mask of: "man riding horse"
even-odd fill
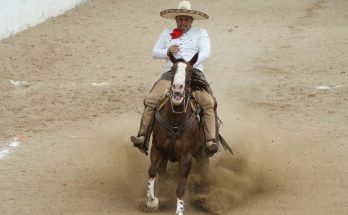
[[[207,31],[202,28],[192,26],[193,20],[202,20],[210,18],[207,14],[196,10],[192,10],[190,2],[186,1],[181,1],[177,9],[170,9],[161,11],[160,16],[167,19],[174,19],[178,28],[172,29],[166,28],[161,34],[152,51],[153,58],[158,59],[165,59],[165,71],[157,82],[153,86],[149,94],[145,99],[145,109],[141,119],[140,128],[137,136],[131,136],[131,140],[136,147],[140,148],[144,148],[145,141],[145,137],[149,135],[150,126],[155,112],[156,105],[166,93],[171,86],[171,75],[170,70],[173,65],[168,56],[169,53],[178,59],[182,59],[188,61],[197,53],[199,53],[197,62],[193,66],[193,74],[201,80],[206,83],[205,77],[203,73],[203,63],[210,55],[211,46],[209,37]],[[206,150],[208,154],[213,154],[218,151],[217,140],[217,132],[215,106],[215,101],[210,88],[207,91],[203,90],[194,91],[195,99],[204,111],[204,129],[206,140]]]

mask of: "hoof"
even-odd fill
[[[155,199],[149,198],[147,198],[146,201],[146,205],[148,208],[149,209],[154,211],[158,210],[159,206],[159,201],[157,197],[153,198]]]

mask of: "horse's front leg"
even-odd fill
[[[178,186],[176,191],[177,199],[177,204],[176,215],[183,215],[184,209],[184,203],[183,199],[185,192],[185,185],[191,168],[192,160],[192,155],[190,154],[185,154],[187,155],[183,155],[179,160],[178,182]]]
[[[150,158],[151,156],[151,164],[148,173],[149,173],[149,177],[147,191],[146,204],[149,209],[154,210],[158,210],[159,202],[158,198],[156,197],[155,196],[155,182],[157,174],[157,169],[160,163],[162,162],[163,158],[162,154],[159,152],[155,146],[156,145],[152,145],[151,149],[151,153]]]

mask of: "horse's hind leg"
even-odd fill
[[[184,203],[183,199],[185,192],[185,186],[189,172],[190,172],[192,161],[192,155],[190,154],[185,154],[187,155],[183,155],[179,160],[178,182],[178,186],[176,191],[177,199],[177,204],[176,215],[183,215],[184,207]]]
[[[147,190],[147,194],[146,203],[147,207],[153,210],[157,210],[159,205],[159,202],[158,198],[155,197],[155,182],[157,174],[157,169],[160,163],[162,162],[163,158],[162,154],[158,151],[154,145],[152,145],[151,150],[151,164],[148,172],[149,174],[148,186]]]
[[[203,145],[198,152],[194,155],[195,159],[196,160],[198,165],[199,179],[195,185],[194,183],[194,192],[197,194],[207,193],[209,190],[208,176],[209,172],[209,158],[205,150],[205,148]]]
[[[209,172],[209,158],[203,146],[202,148],[196,155],[195,153],[195,158],[197,162],[198,166],[199,174],[198,181],[197,179],[193,185],[193,199],[194,205],[198,207],[203,209],[207,209],[208,196],[210,188],[208,176]]]
[[[195,155],[195,158],[198,164],[200,176],[202,177],[202,186],[206,187],[205,186],[204,184],[207,182],[209,169],[209,159],[207,154],[205,150],[205,147],[201,147],[200,151]]]

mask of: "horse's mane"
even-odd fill
[[[194,91],[198,91],[196,90],[203,91],[209,92],[209,83],[205,80],[200,79],[200,77],[194,72],[193,71],[191,78],[191,89]]]

